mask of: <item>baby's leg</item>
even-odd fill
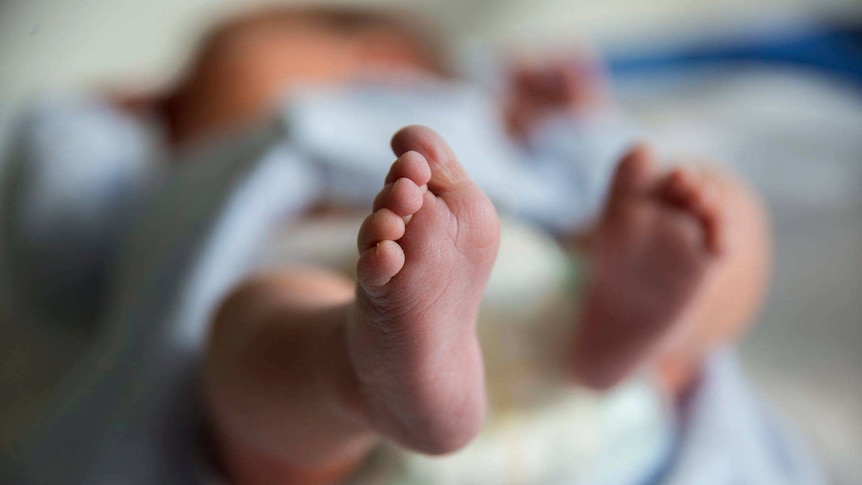
[[[214,452],[213,460],[232,483],[330,483],[348,473],[376,440],[367,425],[348,413],[340,411],[339,392],[350,383],[347,357],[344,351],[344,321],[354,297],[354,284],[342,275],[318,269],[298,269],[250,279],[240,286],[222,305],[215,318],[206,353],[204,373],[205,405]]]
[[[602,388],[615,384],[644,362],[657,364],[671,387],[679,389],[694,376],[707,353],[738,335],[751,321],[764,295],[771,258],[769,233],[764,210],[755,196],[738,180],[726,174],[708,170],[676,169],[664,174],[659,173],[651,153],[643,146],[628,153],[618,168],[606,211],[594,234],[591,260],[593,272],[579,335],[573,355],[576,374],[587,385]]]
[[[392,139],[397,160],[358,235],[359,257],[356,286],[321,272],[292,273],[250,281],[228,299],[217,316],[206,358],[205,391],[216,445],[228,476],[239,483],[328,483],[350,471],[382,435],[421,453],[446,453],[461,447],[481,428],[485,410],[483,368],[475,328],[479,302],[496,255],[500,229],[493,206],[468,177],[440,136],[427,129],[409,126]]]

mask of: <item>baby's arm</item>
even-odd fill
[[[567,238],[582,237],[599,216],[603,207],[614,168],[627,149],[640,137],[640,130],[622,115],[613,103],[601,65],[593,59],[573,55],[565,61],[548,62],[530,67],[521,66],[513,69],[505,111],[511,135],[522,145],[525,156],[520,181],[538,179],[540,183],[532,184],[519,183],[520,214],[540,223],[555,233]]]

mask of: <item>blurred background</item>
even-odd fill
[[[666,153],[706,154],[733,166],[758,188],[770,204],[778,252],[772,290],[759,324],[741,346],[745,365],[772,403],[797,423],[840,484],[862,483],[862,268],[862,3],[857,0],[605,0],[408,0],[370,3],[420,8],[443,28],[451,55],[471,76],[486,77],[475,46],[528,49],[589,42],[609,65],[615,93],[626,113],[649,132]],[[45,92],[90,90],[118,86],[146,88],[165,84],[175,77],[205,28],[219,18],[262,2],[218,0],[1,0],[0,5],[0,140],[5,140],[11,120],[27,100]],[[7,341],[1,361],[6,380],[16,375],[15,366],[27,361],[21,347]],[[23,325],[0,313],[1,326]],[[57,342],[54,354],[62,357],[64,342]],[[27,393],[27,383],[17,383],[17,388]]]

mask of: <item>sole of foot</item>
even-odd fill
[[[636,146],[622,159],[614,176],[606,210],[598,225],[595,240],[592,278],[579,335],[573,354],[575,376],[587,386],[600,389],[608,388],[624,378],[687,321],[689,316],[698,308],[714,270],[728,250],[726,219],[719,190],[706,178],[689,169],[679,168],[660,174],[653,154],[647,146]]]
[[[475,328],[478,308],[497,253],[499,238],[499,223],[495,209],[483,192],[472,182],[442,137],[428,128],[413,126],[400,130],[391,141],[396,158],[373,205],[373,212],[364,222],[358,234],[357,296],[348,327],[348,348],[363,398],[362,411],[379,432],[414,450],[433,454],[446,453],[462,447],[478,432],[484,420],[486,404],[483,365]]]

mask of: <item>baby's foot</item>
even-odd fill
[[[360,257],[357,267],[357,299],[348,329],[348,347],[364,398],[363,411],[379,432],[411,448],[428,453],[449,452],[462,446],[480,429],[486,411],[483,366],[475,327],[478,307],[498,250],[499,222],[493,205],[471,180],[441,137],[427,127],[406,127],[395,135],[391,144],[398,158],[384,181],[386,185],[374,201],[373,213],[363,224],[358,237]]]
[[[587,298],[582,325],[573,357],[576,374],[587,385],[598,388],[609,387],[623,378],[687,319],[688,315],[699,305],[713,271],[725,249],[726,230],[718,190],[707,181],[684,169],[676,169],[664,175],[658,173],[652,154],[644,147],[636,147],[622,160],[615,176],[606,211],[596,231],[593,278]]]

